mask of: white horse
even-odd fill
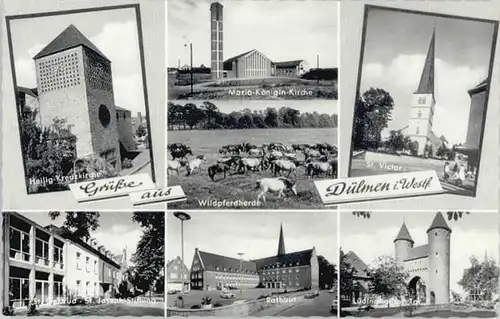
[[[278,159],[280,160],[274,160],[273,163],[274,172],[275,176],[278,172],[281,176],[281,171],[286,171],[288,172],[287,177],[289,177],[292,172],[293,172],[296,177],[296,169],[297,169],[296,165],[292,161],[283,159]]]
[[[185,176],[189,176],[196,170],[201,170],[201,166],[202,162],[206,162],[204,155],[199,155],[194,159],[189,161],[187,167],[187,175]]]
[[[296,183],[288,178],[280,177],[278,178],[264,178],[256,182],[256,187],[259,191],[257,197],[257,201],[259,204],[262,197],[264,204],[266,200],[265,194],[268,192],[278,194],[278,198],[285,197],[284,191],[288,189],[291,190],[294,195],[297,196]]]
[[[261,164],[261,159],[255,158],[242,158],[241,157],[239,165],[240,163],[239,170],[243,172],[248,170],[257,171],[258,171],[259,167]]]
[[[168,160],[167,174],[168,176],[171,175],[170,172],[176,172],[178,176],[179,174],[180,168],[183,166],[179,160]]]

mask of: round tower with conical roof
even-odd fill
[[[431,225],[427,231],[429,251],[429,274],[428,291],[427,291],[430,304],[448,304],[450,300],[450,246],[451,230],[448,226],[442,214],[438,211]]]
[[[404,262],[409,256],[409,254],[414,245],[414,242],[404,221],[400,230],[394,241],[395,247],[395,256],[396,264],[400,267],[404,267]]]

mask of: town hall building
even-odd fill
[[[229,288],[247,289],[261,287],[276,289],[298,290],[306,288],[315,290],[319,290],[319,263],[315,248],[298,252],[286,253],[283,231],[281,226],[277,255],[248,261],[205,252],[196,248],[191,268],[191,289],[207,290]]]

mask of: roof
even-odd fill
[[[488,78],[486,78],[486,79],[482,81],[477,85],[468,91],[469,95],[481,92],[486,90],[488,86]]]
[[[399,240],[403,240],[410,241],[411,243],[415,243],[414,242],[404,221],[399,232],[394,241],[395,242]]]
[[[60,52],[62,51],[80,46],[83,46],[93,51],[108,61],[110,61],[93,43],[78,30],[75,26],[71,24],[35,56],[34,55],[34,59],[37,59]]]
[[[256,49],[252,49],[252,50],[247,51],[243,53],[232,57],[224,61],[224,64],[229,63],[231,63],[236,60],[248,54],[254,52],[252,51],[257,51]]]
[[[244,270],[248,270],[256,273],[257,268],[254,262],[242,260],[238,259],[210,253],[198,250],[200,256],[202,260],[205,270],[210,271],[217,271],[216,268],[219,267],[226,267],[226,272],[237,272],[240,268],[240,262]]]
[[[131,112],[130,110],[120,107],[116,105],[115,106],[115,110],[118,111],[127,112]]]
[[[279,243],[278,246],[278,255],[285,255],[286,253],[284,240],[283,229],[282,224],[280,227]]]
[[[435,29],[433,32],[428,51],[423,70],[418,88],[415,93],[420,94],[434,94],[434,74],[435,52]]]
[[[298,261],[299,266],[310,265],[310,261],[313,253],[313,248],[308,250],[294,252],[282,255],[275,256],[253,260],[252,261],[256,263],[258,269],[269,267],[271,265],[282,264],[280,265],[290,264],[296,266]]]
[[[52,224],[44,227],[48,229],[52,228],[56,234],[73,242],[77,244],[87,250],[99,256],[99,258],[116,267],[117,268],[121,268],[121,265],[111,258],[107,257],[103,254],[97,249],[94,248],[80,239],[74,236],[74,234],[70,231],[64,228],[56,226]]]
[[[356,276],[354,277],[369,278],[368,274],[367,276],[368,267],[354,252],[350,251],[346,254],[345,259],[346,263],[350,264],[356,271]]]
[[[36,87],[35,89],[31,89],[24,87],[19,86],[18,85],[17,90],[20,93],[25,93],[23,94],[29,95],[35,98],[39,97],[38,96]]]
[[[273,64],[277,67],[294,67],[299,65],[301,65],[299,64],[305,60],[295,60],[291,61],[276,62]]]
[[[429,246],[427,245],[421,245],[423,246],[418,246],[411,249],[408,256],[405,260],[406,261],[413,260],[417,259],[424,258],[428,257],[429,253]]]
[[[429,232],[434,229],[443,229],[448,231],[451,232],[451,230],[448,226],[441,212],[437,212],[435,217],[430,227],[427,231],[428,232]]]

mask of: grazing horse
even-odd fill
[[[248,154],[252,156],[262,156],[264,153],[262,149],[256,148],[252,148],[247,151]]]
[[[233,168],[237,169],[239,165],[239,161],[241,158],[242,157],[238,155],[234,155],[228,158],[223,158],[219,160],[217,160],[217,163],[227,164],[230,167],[228,168]]]
[[[289,160],[282,159],[278,159],[278,160],[273,161],[274,175],[275,176],[279,173],[281,176],[281,171],[286,171],[288,172],[287,177],[289,177],[292,172],[293,172],[296,177],[296,167],[295,163]]]
[[[306,160],[310,159],[311,158],[315,158],[319,157],[323,155],[320,151],[310,148],[306,148],[303,152],[304,155]]]
[[[259,171],[259,167],[262,166],[262,160],[257,158],[241,158],[239,161],[239,167],[238,171],[242,173],[244,173],[249,170],[255,172]]]
[[[280,177],[278,178],[264,178],[256,182],[256,190],[259,190],[257,197],[257,201],[259,204],[262,197],[264,204],[266,200],[265,194],[268,192],[273,193],[278,193],[278,198],[285,197],[284,190],[290,190],[297,197],[296,183],[288,178]]]
[[[171,175],[170,172],[177,172],[177,175],[179,175],[179,171],[181,167],[185,165],[186,164],[178,160],[168,160],[168,162],[167,175]]]
[[[187,165],[187,172],[186,176],[190,176],[195,170],[200,170],[202,162],[206,161],[204,155],[199,155],[194,159],[189,161]]]
[[[227,153],[234,154],[240,154],[242,150],[242,146],[240,145],[235,144],[233,145],[226,145],[221,148],[223,149],[227,149]]]
[[[307,175],[312,177],[313,179],[315,176],[319,176],[322,173],[324,173],[326,177],[328,173],[329,172],[334,169],[333,168],[331,163],[329,162],[321,162],[315,161],[317,162],[309,162],[307,165]]]
[[[181,147],[179,147],[171,146],[170,150],[170,154],[171,154],[173,160],[179,159],[183,159],[183,158],[187,159],[187,155],[193,155],[192,152],[191,148],[184,145]],[[174,143],[177,144],[181,144],[179,143]]]
[[[215,176],[218,174],[223,173],[223,179],[227,178],[226,177],[227,172],[229,172],[231,167],[230,166],[229,164],[225,163],[217,163],[213,165],[211,165],[208,169],[208,174],[212,181],[215,182]]]

